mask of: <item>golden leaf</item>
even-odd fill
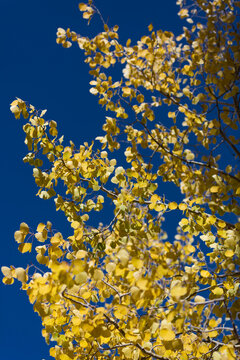
[[[159,335],[162,340],[167,341],[171,341],[175,339],[175,335],[174,331],[166,328],[161,328],[163,329],[160,329]]]
[[[171,210],[177,209],[178,207],[177,203],[176,202],[172,202],[168,204],[168,208]]]
[[[23,234],[27,235],[29,232],[29,228],[27,224],[23,222],[23,223],[20,224],[20,230]]]
[[[78,250],[76,254],[76,258],[79,259],[85,258],[87,254],[88,253],[84,250]]]
[[[2,280],[2,282],[6,285],[10,285],[14,283],[14,279],[12,278],[4,277]]]
[[[115,270],[116,266],[116,264],[111,262],[107,264],[106,267],[106,271],[109,273],[113,272]]]
[[[226,253],[224,253],[226,257],[233,257],[234,255],[234,251],[230,249],[226,251],[224,252]]]
[[[226,223],[223,221],[218,221],[218,224],[217,225],[221,228],[225,228],[226,227]]]
[[[24,241],[25,236],[22,231],[16,231],[14,234],[15,241],[18,243],[23,243]]]
[[[96,281],[102,280],[104,276],[104,274],[101,270],[97,269],[95,271],[94,269],[93,279]]]
[[[205,298],[199,295],[197,295],[194,299],[195,302],[198,303],[204,302],[207,300]]]
[[[201,270],[201,272],[200,273],[202,277],[206,278],[211,277],[211,274],[206,270]]]
[[[18,248],[21,253],[31,252],[32,248],[32,244],[30,243],[21,243]]]
[[[45,224],[41,223],[39,223],[37,227],[37,232],[41,233],[44,229],[45,228]]]
[[[79,3],[78,7],[79,5],[79,10],[82,11],[86,11],[87,7],[88,6],[84,3]]]
[[[211,290],[213,294],[219,296],[223,295],[224,292],[222,288],[218,287],[214,288],[213,290]]]
[[[213,193],[217,193],[219,190],[219,186],[213,186],[210,188],[210,192]]]
[[[173,281],[171,287],[171,296],[175,298],[179,298],[187,294],[187,287],[182,285],[182,283],[180,281],[176,280],[177,281]]]
[[[60,354],[60,360],[72,360],[72,358],[71,358],[66,354]]]
[[[26,282],[27,278],[25,269],[24,269],[20,267],[19,267],[15,269],[15,275],[18,280],[22,282]]]
[[[185,203],[181,203],[178,205],[179,209],[183,211],[187,209],[187,205]]]
[[[10,268],[5,266],[2,266],[1,269],[2,272],[5,277],[11,279],[12,277],[12,272]]]
[[[78,229],[81,225],[78,221],[74,221],[71,223],[71,227],[74,229]]]
[[[76,284],[80,284],[78,285],[85,283],[87,281],[88,277],[87,273],[85,272],[81,272],[79,273],[75,276],[75,280]]]
[[[184,225],[188,225],[189,222],[188,219],[184,218],[180,221],[180,224],[184,226]]]

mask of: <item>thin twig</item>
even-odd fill
[[[225,299],[224,301],[224,305],[226,309],[226,311],[229,317],[233,327],[233,332],[237,339],[238,339],[238,343],[240,344],[240,334],[239,336],[238,331],[233,318],[232,315],[232,314],[228,308],[226,301]]]
[[[223,297],[221,298],[219,298],[211,300],[200,302],[190,302],[192,301],[188,302],[193,306],[204,305],[210,304],[216,302],[224,301],[226,299]]]
[[[184,163],[188,164],[189,165],[195,165],[204,167],[217,172],[227,177],[231,177],[233,179],[238,182],[240,182],[240,179],[236,177],[233,175],[229,174],[222,170],[217,168],[218,167],[213,166],[208,163],[201,162],[193,160],[189,160],[185,159],[182,157],[173,153],[173,152],[165,147],[157,140],[156,140],[147,127],[141,120],[140,122],[147,132],[153,141],[160,147],[168,154],[171,156],[176,158]]]
[[[115,287],[104,280],[102,280],[103,283],[108,286],[116,292],[119,298],[119,302],[121,305],[121,298],[130,294],[130,292],[122,294],[119,292],[117,288],[115,288]]]

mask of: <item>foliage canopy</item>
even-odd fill
[[[119,42],[117,26],[109,27],[92,1],[78,5],[84,19],[91,20],[93,15],[100,16],[104,30],[91,38],[60,28],[57,33],[57,43],[67,48],[76,43],[85,54],[92,78],[90,92],[99,97],[99,104],[107,110],[103,127],[104,135],[97,137],[94,143],[77,146],[72,142],[65,147],[63,136],[58,136],[57,122],[46,120],[46,111],[39,111],[33,106],[18,98],[10,106],[16,119],[24,118],[25,143],[29,149],[23,161],[32,166],[39,197],[43,199],[55,198],[56,210],[62,210],[71,226],[70,236],[66,239],[49,223],[40,223],[34,232],[26,223],[21,223],[14,236],[21,253],[30,252],[35,245],[37,266],[31,265],[26,268],[2,267],[4,284],[12,284],[15,279],[19,280],[35,310],[42,317],[43,335],[47,342],[54,341],[58,344],[50,349],[50,353],[56,360],[105,359],[158,359],[179,360],[198,359],[231,360],[240,358],[240,338],[238,313],[240,309],[239,269],[240,245],[239,205],[240,187],[240,160],[239,137],[240,115],[239,101],[240,43],[239,1],[229,0],[178,0],[179,15],[185,22],[182,35],[176,37],[173,33],[154,29],[149,24],[148,33],[132,46],[130,40],[124,45]],[[164,229],[164,219],[170,211],[182,216],[174,239],[168,237]],[[171,182],[181,189],[182,200],[179,204],[161,193],[162,182]],[[93,226],[94,212],[101,212],[104,220],[104,211],[111,211],[112,217],[108,224]]]

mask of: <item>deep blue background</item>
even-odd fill
[[[104,118],[103,112],[97,103],[97,98],[89,93],[89,80],[88,67],[83,61],[83,55],[76,45],[69,49],[64,49],[56,43],[56,31],[58,27],[69,28],[83,35],[93,34],[101,30],[99,20],[94,18],[89,28],[78,10],[78,0],[64,0],[0,0],[0,20],[1,34],[0,47],[1,51],[0,62],[1,86],[0,90],[1,116],[1,139],[0,143],[1,169],[0,183],[1,195],[1,241],[0,264],[8,266],[12,265],[25,267],[29,260],[29,255],[20,255],[13,237],[14,231],[18,229],[21,222],[25,221],[34,229],[39,222],[51,220],[59,231],[66,231],[63,214],[56,213],[53,201],[44,201],[34,196],[37,189],[32,176],[32,169],[21,161],[27,150],[23,142],[22,120],[15,121],[9,110],[9,104],[17,97],[24,99],[39,109],[48,109],[48,119],[57,120],[60,133],[64,133],[66,141],[71,139],[77,144],[90,140],[101,134],[101,129]],[[1,296],[0,317],[0,359],[5,360],[33,360],[52,359],[48,354],[48,348],[41,336],[41,322],[29,303],[25,292],[19,290],[21,284],[17,282],[12,286],[0,285]],[[178,8],[173,0],[151,0],[147,1],[137,0],[94,0],[110,27],[118,23],[120,38],[124,43],[130,38],[135,41],[147,32],[147,26],[152,23],[155,29],[169,30],[179,34],[183,24],[177,16]]]

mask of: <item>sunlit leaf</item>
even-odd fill
[[[32,248],[32,244],[30,243],[24,243],[20,244],[18,248],[20,252],[24,253],[29,252],[31,252]]]

